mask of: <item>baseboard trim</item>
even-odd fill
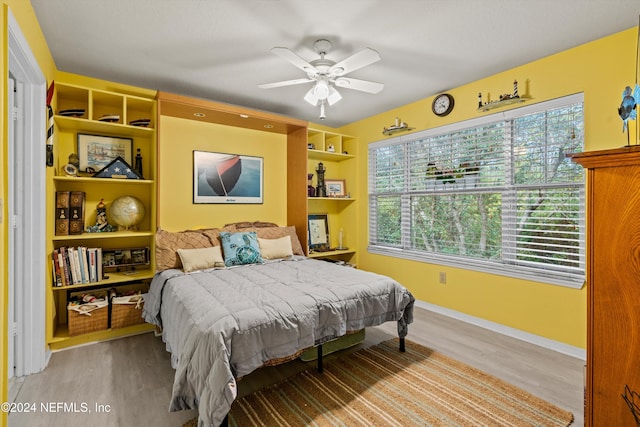
[[[415,306],[480,327],[511,337],[543,347],[551,350],[577,358],[582,360],[586,360],[586,350],[560,342],[543,337],[487,320],[423,301],[416,300]]]

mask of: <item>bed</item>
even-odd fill
[[[202,239],[203,248],[175,248],[175,242],[170,246],[182,263],[181,268],[177,268],[177,259],[163,266],[153,278],[143,312],[145,320],[162,328],[162,338],[171,354],[172,365],[176,370],[170,407],[171,411],[197,408],[199,413],[198,425],[203,427],[222,425],[238,393],[236,380],[262,366],[291,360],[304,350],[324,343],[351,332],[390,321],[397,321],[399,338],[405,338],[412,315],[414,298],[403,286],[388,277],[305,257],[297,246],[290,227],[263,227],[271,230],[260,230],[252,227],[252,231],[215,229],[187,231],[209,239]],[[256,253],[249,253],[250,262],[237,263],[242,247],[247,247],[248,236],[257,240],[254,250],[258,250],[258,260],[251,258]],[[200,262],[194,267],[192,260],[180,255],[199,252],[209,254],[209,264]],[[164,250],[162,237],[156,237],[156,252]],[[256,239],[260,232],[264,236],[273,233],[282,237]],[[194,246],[194,234],[184,240]],[[236,238],[234,246],[225,244],[231,238]],[[280,248],[274,252],[273,245]]]

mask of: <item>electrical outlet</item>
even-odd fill
[[[446,284],[446,272],[440,272],[439,275],[439,283],[442,284]]]

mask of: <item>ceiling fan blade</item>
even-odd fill
[[[259,88],[266,89],[287,86],[301,84],[312,82],[314,81],[313,79],[303,78],[299,79],[296,79],[290,80],[271,83],[263,84],[258,85]]]
[[[384,84],[375,82],[357,79],[345,77],[341,77],[335,80],[335,85],[341,88],[346,88],[365,92],[375,94],[380,92],[384,88]]]
[[[299,56],[288,48],[280,47],[275,47],[271,49],[273,53],[285,59],[298,68],[308,73],[317,74],[317,69],[307,61]]]
[[[330,68],[330,73],[334,73],[336,75],[344,75],[371,64],[379,61],[381,57],[378,52],[370,48],[366,48],[337,63]]]

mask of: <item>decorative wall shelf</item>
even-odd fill
[[[397,133],[409,131],[415,129],[415,128],[407,126],[405,123],[404,125],[400,126],[393,126],[388,128],[384,128],[384,129],[382,133],[387,136],[389,136]]]
[[[478,112],[484,112],[514,104],[527,102],[533,98],[527,97],[518,97],[516,98],[511,98],[499,101],[495,101],[485,104],[477,109]]]

